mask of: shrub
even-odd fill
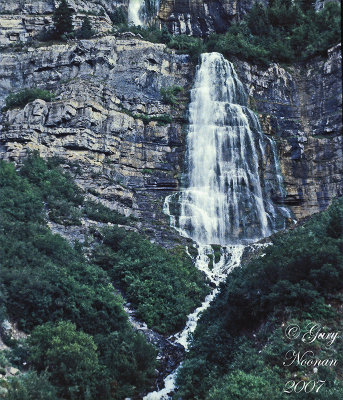
[[[56,324],[48,323],[37,327],[33,330],[29,339],[29,360],[38,372],[47,371],[50,375],[50,380],[56,386],[60,388],[60,394],[63,398],[72,399],[96,398],[98,381],[100,377],[101,369],[98,358],[97,349],[92,337],[81,331],[77,331],[75,325],[69,322],[62,321]]]
[[[162,97],[162,100],[167,104],[175,105],[179,103],[178,102],[177,95],[181,93],[183,90],[184,89],[180,86],[170,86],[172,87],[165,88],[161,88],[160,92]]]
[[[244,373],[245,372],[239,370],[224,377],[222,381],[218,385],[211,389],[205,400],[261,400],[270,399],[277,400],[282,399],[280,395],[270,383],[262,377]]]
[[[79,208],[83,202],[83,197],[80,190],[72,180],[70,175],[66,173],[55,164],[53,160],[47,163],[39,157],[38,152],[34,152],[24,163],[19,173],[24,177],[39,190],[43,200],[46,202],[50,219],[55,222],[66,225],[78,225],[82,222],[80,220],[81,212]]]
[[[51,384],[48,378],[49,376],[46,372],[42,372],[39,376],[35,371],[29,371],[18,376],[10,379],[9,382],[8,392],[5,398],[8,400],[58,400],[56,388]]]
[[[125,216],[115,211],[108,208],[101,203],[90,200],[86,200],[84,204],[84,214],[89,218],[93,220],[105,223],[109,223],[125,225],[132,223],[132,218]]]
[[[66,0],[61,0],[59,5],[55,10],[53,16],[54,27],[57,37],[61,37],[66,34],[72,33],[73,29],[73,21],[72,17],[74,13],[73,11],[69,6]]]
[[[113,24],[117,25],[118,24],[127,24],[127,13],[126,13],[124,8],[122,7],[116,7],[114,11],[109,13],[108,14]]]
[[[83,203],[83,198],[71,178],[56,166],[56,160],[46,163],[35,154],[30,156],[18,173],[13,165],[0,160],[0,287],[1,309],[3,315],[17,322],[19,329],[29,333],[34,330],[31,348],[24,343],[15,344],[10,353],[10,361],[21,367],[31,350],[32,364],[40,372],[47,368],[51,373],[51,379],[63,398],[82,398],[121,399],[127,396],[134,396],[147,389],[153,376],[156,352],[141,336],[133,332],[122,306],[123,300],[114,290],[108,274],[102,269],[86,260],[80,244],[72,246],[60,236],[52,234],[46,225],[46,204],[53,213],[56,202],[52,199],[63,197],[73,205]],[[43,395],[37,388],[37,398],[27,383],[18,393],[24,399],[40,399]],[[32,388],[37,386],[32,377]]]
[[[32,88],[30,89],[25,89],[17,93],[11,93],[5,100],[5,106],[3,109],[5,112],[6,110],[18,107],[23,107],[27,104],[37,99],[40,99],[49,102],[53,100],[55,96],[54,93],[49,92],[49,91],[37,88]]]
[[[264,6],[259,2],[255,2],[252,8],[241,21],[231,24],[226,33],[211,35],[203,40],[198,38],[186,35],[180,35],[172,36],[164,25],[161,30],[153,26],[147,28],[133,27],[123,24],[118,26],[119,31],[130,31],[134,33],[138,33],[146,40],[163,43],[181,53],[190,55],[192,61],[196,63],[201,52],[216,51],[222,53],[228,58],[233,56],[266,66],[272,61],[288,63],[300,60],[305,60],[316,55],[326,55],[327,49],[340,42],[341,33],[340,6],[337,2],[325,2],[324,8],[318,12],[314,11],[313,4],[306,0],[289,1],[279,0],[268,1],[268,6]]]
[[[93,35],[94,37],[95,32],[92,28],[92,26],[90,20],[88,16],[85,16],[83,20],[82,25],[80,29],[77,34],[77,37],[80,39],[90,39]]]
[[[190,351],[187,355],[177,379],[179,387],[178,395],[185,400],[197,398],[216,399],[258,399],[263,394],[264,398],[307,399],[308,394],[282,394],[282,386],[290,377],[290,372],[298,377],[306,376],[306,379],[322,379],[324,375],[328,377],[327,385],[321,389],[321,394],[312,397],[322,399],[328,398],[338,400],[343,392],[342,380],[337,370],[322,371],[320,377],[314,374],[313,370],[294,365],[291,371],[282,365],[287,351],[296,349],[302,354],[309,349],[307,344],[302,343],[301,334],[297,342],[289,342],[283,334],[283,327],[295,323],[305,332],[309,322],[316,323],[323,327],[328,327],[331,332],[341,331],[342,324],[337,313],[342,305],[343,271],[343,232],[342,227],[343,198],[338,198],[328,209],[292,231],[277,234],[273,239],[273,245],[266,248],[264,256],[253,260],[247,265],[234,270],[211,305],[202,315],[194,335]],[[343,343],[338,341],[329,348],[318,343],[312,345],[317,359],[337,358],[339,364],[342,359]],[[241,382],[238,388],[237,382]]]
[[[128,232],[123,229],[115,227],[103,230],[103,243],[96,248],[93,255],[93,261],[107,271],[113,281],[124,290],[127,298],[137,310],[137,315],[143,319],[149,326],[156,329],[162,333],[171,333],[181,328],[186,320],[187,314],[199,304],[206,294],[208,290],[199,271],[194,267],[191,260],[186,254],[172,255],[158,245],[151,243],[134,232]]]

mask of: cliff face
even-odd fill
[[[29,41],[42,31],[53,27],[52,17],[55,7],[60,2],[53,0],[23,0],[21,1],[11,0],[0,2],[0,48],[4,48],[11,45],[21,45]],[[74,0],[68,0],[68,3],[75,13],[73,19],[75,28],[79,28],[85,15],[88,15],[94,29],[98,32],[106,32],[111,31],[112,27],[111,21],[108,14],[114,12],[116,8],[120,6],[126,8],[128,7],[129,0],[100,0],[96,1]]]
[[[0,95],[1,107],[8,93],[27,87],[39,87],[53,91],[57,96],[51,104],[39,99],[23,107],[2,113],[0,144],[0,158],[19,162],[29,150],[38,149],[43,157],[58,156],[65,160],[66,167],[76,174],[76,181],[93,197],[97,197],[109,206],[124,213],[140,216],[145,231],[166,245],[176,238],[170,230],[168,218],[163,214],[164,196],[178,189],[180,172],[182,171],[187,127],[187,90],[191,87],[194,75],[194,67],[186,56],[177,55],[163,45],[149,43],[128,34],[118,37],[108,36],[101,38],[45,47],[25,49],[21,52],[4,52],[0,66]],[[264,70],[237,60],[232,60],[250,96],[250,107],[258,113],[265,132],[276,140],[287,193],[287,204],[298,219],[326,208],[332,198],[343,193],[341,117],[341,62],[340,47],[330,50],[328,60],[313,60],[307,64],[295,66],[286,70],[275,64]],[[178,85],[186,88],[180,106],[174,108],[162,102],[160,89]]]
[[[251,108],[258,112],[265,132],[273,137],[277,144],[282,173],[287,194],[286,202],[292,210],[297,218],[303,217],[324,209],[328,206],[332,198],[343,194],[343,157],[342,118],[341,47],[339,45],[329,51],[327,60],[313,60],[307,63],[294,66],[286,70],[275,64],[267,70],[261,70],[255,66],[240,62],[235,62],[237,70],[249,93]]]
[[[177,175],[182,164],[183,146],[183,110],[175,115],[173,124],[165,123],[166,115],[172,113],[171,106],[161,103],[160,89],[176,85],[187,86],[191,79],[188,58],[167,50],[164,45],[152,44],[129,36],[118,38],[110,37],[79,42],[69,45],[57,45],[32,49],[27,52],[3,54],[0,70],[1,100],[11,91],[26,87],[43,87],[55,92],[57,96],[53,103],[37,100],[20,109],[9,110],[3,117],[1,139],[1,157],[7,160],[20,161],[27,151],[37,149],[43,157],[54,156],[62,157],[70,165],[78,164],[76,181],[88,191],[89,195],[99,197],[108,205],[126,214],[134,214],[141,217],[148,231],[151,224],[169,226],[169,222],[162,212],[165,190],[175,190],[178,184]],[[163,229],[158,228],[157,236],[163,236]],[[168,236],[160,240],[168,243]]]
[[[253,0],[188,0],[161,0],[159,17],[162,22],[167,24],[169,30],[175,34],[184,34],[198,36],[206,36],[211,33],[216,32],[225,32],[231,22],[239,20],[252,6],[254,2]],[[261,3],[268,3],[268,0],[260,0]]]

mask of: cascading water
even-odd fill
[[[145,25],[144,18],[144,13],[145,1],[143,0],[131,0],[129,1],[128,14],[128,20],[129,24],[135,25],[138,26],[143,26]]]
[[[263,134],[257,116],[247,107],[248,97],[231,63],[218,53],[206,53],[201,55],[201,60],[196,72],[195,81],[191,94],[191,101],[189,109],[189,119],[190,123],[187,137],[186,172],[184,178],[184,187],[181,191],[165,198],[164,212],[170,216],[170,223],[182,235],[196,241],[198,245],[197,268],[205,272],[209,280],[217,286],[225,279],[232,269],[240,265],[243,252],[247,244],[258,240],[285,226],[285,220],[290,217],[289,211],[283,207],[274,205],[273,198],[281,203],[285,194],[282,184],[282,177],[277,158],[275,143]],[[188,337],[195,329],[201,314],[210,304],[218,292],[217,287],[206,298],[200,307],[190,314],[184,330],[170,338],[182,345],[188,350]],[[156,400],[169,399],[168,393],[174,390],[177,370],[165,378],[165,387],[144,397],[145,400]],[[214,259],[213,243],[221,246],[220,259],[209,268],[210,259]]]
[[[147,25],[148,22],[154,19],[158,12],[159,8],[159,0],[130,0],[128,8],[128,20],[129,24],[143,27]]]
[[[195,83],[191,93],[191,102],[189,110],[190,125],[187,140],[188,144],[185,180],[185,189],[169,198],[169,211],[173,215],[175,226],[183,236],[187,236],[202,244],[215,243],[223,245],[230,243],[246,243],[268,236],[274,231],[283,228],[286,216],[283,208],[274,206],[271,199],[280,189],[276,155],[269,139],[263,133],[256,114],[247,107],[247,96],[233,66],[220,53],[206,53],[201,55],[201,62],[196,73]],[[270,157],[275,171],[268,180],[263,177],[263,171],[266,167],[266,152]],[[278,193],[280,199],[283,193]]]

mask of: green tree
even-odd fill
[[[86,16],[83,20],[82,25],[79,31],[78,36],[81,39],[90,39],[94,34],[95,33],[92,27],[90,20],[88,16]]]
[[[30,371],[24,374],[21,374],[17,377],[12,378],[9,382],[8,393],[5,400],[58,400],[57,391],[55,387],[49,382],[48,378],[48,374],[44,372],[39,375],[34,371]]]
[[[207,400],[260,400],[271,399],[276,400],[280,399],[280,396],[270,382],[259,376],[255,376],[251,374],[247,374],[239,370],[224,377],[222,381],[210,391]]]
[[[58,37],[60,37],[64,34],[72,33],[73,29],[73,22],[72,18],[73,14],[73,11],[69,6],[66,0],[61,0],[60,4],[59,5],[55,10],[53,16],[53,20],[56,33]]]
[[[46,370],[51,374],[51,380],[61,391],[60,395],[68,399],[86,399],[95,398],[97,382],[100,375],[101,369],[98,361],[97,348],[91,336],[81,331],[77,331],[75,325],[70,322],[61,321],[57,324],[49,323],[36,327],[29,338],[30,360],[32,364],[39,372]]]

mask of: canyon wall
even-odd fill
[[[168,26],[169,30],[175,34],[184,34],[198,36],[206,36],[211,33],[216,32],[225,32],[231,22],[240,20],[247,10],[251,8],[253,0],[200,0],[161,0],[159,16],[160,20]],[[267,3],[268,1],[259,0],[263,3]]]
[[[264,131],[276,141],[285,187],[287,192],[286,203],[294,213],[297,219],[325,209],[333,197],[343,195],[343,160],[342,113],[342,96],[341,67],[342,63],[341,44],[328,51],[328,56],[327,60],[314,59],[306,63],[294,65],[286,69],[274,64],[265,70],[236,60],[235,64],[239,75],[247,88],[250,98],[250,105],[259,115]]]
[[[169,232],[165,238],[159,226],[164,224],[168,230],[169,223],[162,212],[165,191],[177,189],[184,148],[185,124],[184,115],[187,102],[185,97],[185,105],[176,110],[161,101],[160,89],[176,85],[180,85],[187,88],[192,81],[191,68],[187,56],[177,55],[163,45],[146,42],[128,35],[115,38],[111,36],[100,39],[80,41],[66,45],[56,45],[27,50],[20,53],[4,53],[0,67],[0,97],[2,104],[8,92],[30,87],[38,87],[48,89],[57,95],[51,104],[39,99],[22,108],[10,110],[2,114],[0,145],[1,158],[18,162],[30,150],[38,150],[43,157],[56,156],[63,158],[68,165],[78,165],[76,180],[91,196],[100,198],[109,206],[127,215],[132,214],[139,216],[149,233],[150,225],[154,225],[162,242],[168,242]],[[173,114],[173,122],[169,124],[170,114]]]
[[[183,169],[188,117],[189,91],[193,83],[195,66],[186,55],[178,55],[164,45],[149,43],[132,34],[126,33],[51,45],[40,43],[28,43],[17,48],[4,44],[0,65],[0,107],[4,106],[5,99],[9,93],[25,88],[39,87],[55,93],[55,98],[51,103],[38,99],[25,106],[1,113],[0,158],[20,163],[27,151],[38,150],[43,157],[57,156],[63,159],[65,167],[74,174],[79,185],[85,189],[90,197],[97,198],[126,215],[133,214],[140,218],[144,230],[158,241],[167,245],[178,238],[170,229],[168,219],[163,213],[164,197],[178,189]],[[319,58],[285,68],[277,64],[263,68],[235,59],[231,59],[249,95],[249,106],[258,114],[265,133],[275,140],[287,193],[286,202],[297,218],[305,217],[326,208],[332,198],[343,194],[341,111],[342,102],[341,61],[340,45],[330,50],[326,59]],[[18,12],[24,18],[31,13],[26,2],[15,3],[10,1],[1,6],[0,24]],[[184,87],[177,106],[173,106],[163,101],[160,90],[176,85]],[[29,3],[42,15],[51,13],[53,2],[37,1]],[[95,3],[97,7],[113,7],[125,1],[109,2],[103,1]],[[229,9],[235,2],[217,1]],[[83,1],[74,1],[74,6],[83,6]],[[269,174],[267,166],[260,173]],[[161,4],[162,13],[167,2]],[[282,201],[276,196],[275,203]],[[198,2],[183,2],[190,5]]]

